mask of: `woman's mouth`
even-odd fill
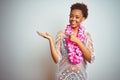
[[[75,25],[77,23],[74,21],[70,23],[73,25]]]

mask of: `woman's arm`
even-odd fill
[[[51,53],[53,59],[56,64],[58,63],[58,56],[57,52],[55,48],[53,39],[51,38],[49,41]]]
[[[57,52],[55,48],[54,42],[50,34],[46,33],[44,34],[40,32],[37,32],[38,35],[43,37],[49,40],[50,47],[51,53],[53,59],[56,64],[58,63],[58,56]]]
[[[76,43],[77,43],[83,53],[84,58],[90,63],[91,61],[91,51],[78,39]]]

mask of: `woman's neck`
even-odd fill
[[[75,27],[77,28],[73,28],[74,32],[74,36],[75,34],[77,37],[79,27]]]

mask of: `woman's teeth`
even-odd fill
[[[76,24],[76,22],[71,22],[71,24]]]

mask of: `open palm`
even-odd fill
[[[51,39],[51,35],[46,32],[45,34],[42,33],[37,31],[37,33],[38,35],[43,37],[44,38],[49,39],[47,40]]]

